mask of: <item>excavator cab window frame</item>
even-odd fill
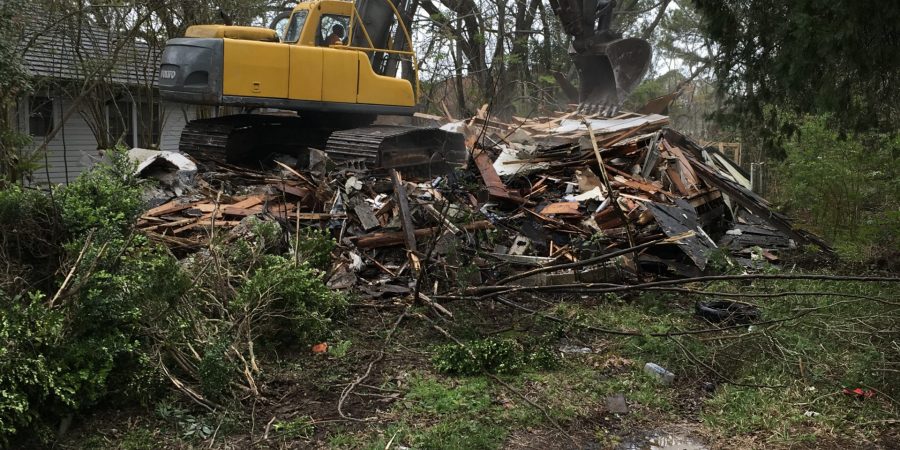
[[[344,29],[344,34],[339,45],[347,45],[348,39],[348,34],[350,29],[351,17],[346,15],[338,14],[322,14],[319,19],[319,23],[316,38],[316,46],[328,47],[327,42],[328,37],[331,35],[331,28],[336,24],[340,24]]]
[[[307,20],[309,15],[309,10],[297,10],[292,14],[290,22],[285,31],[285,35],[283,38],[283,42],[291,44],[297,43],[300,39]]]

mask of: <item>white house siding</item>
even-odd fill
[[[181,133],[187,122],[196,119],[196,108],[189,105],[175,103],[163,102],[162,106],[163,112],[163,120],[160,147],[161,150],[170,151],[177,151]]]
[[[76,112],[70,116],[65,125],[49,143],[44,157],[39,160],[40,168],[34,172],[32,184],[45,186],[71,183],[83,172],[102,159],[102,150],[97,150],[97,142],[87,123],[81,115]],[[160,150],[177,151],[181,132],[187,122],[195,117],[195,109],[189,105],[163,103],[164,111],[160,142]],[[58,124],[71,104],[71,100],[57,97],[54,100],[54,121]],[[19,117],[19,130],[28,133],[28,98],[21,102]],[[34,149],[44,142],[41,137],[34,137]]]
[[[89,168],[101,158],[101,153],[97,149],[97,141],[82,116],[77,112],[72,114],[54,138],[48,143],[46,153],[37,161],[42,167],[36,170],[33,175],[33,183],[39,185],[46,185],[65,184],[75,180],[80,173]],[[71,100],[55,97],[53,102],[54,118],[55,123],[60,123],[62,117],[71,105]],[[21,131],[28,132],[28,104],[26,99],[20,127]],[[43,137],[33,137],[35,149],[43,143]]]

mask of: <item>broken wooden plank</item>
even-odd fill
[[[396,169],[391,169],[390,174],[394,190],[395,200],[399,206],[400,211],[401,223],[407,249],[409,252],[414,253],[417,251],[416,239],[413,226],[406,188],[399,173]]]
[[[289,194],[301,199],[306,197],[312,192],[308,189],[302,188],[284,183],[280,183],[280,184],[273,185],[276,189],[284,193]]]
[[[362,201],[356,201],[353,206],[353,210],[361,225],[363,230],[367,232],[379,227],[381,225],[370,205]]]
[[[245,217],[262,213],[263,211],[263,205],[257,205],[250,208],[241,208],[229,207],[222,210],[222,213],[226,215],[233,216]]]
[[[615,176],[612,180],[619,185],[627,187],[653,195],[661,191],[661,189],[651,183],[639,182],[635,180],[630,180],[620,175]]]
[[[212,229],[213,227],[220,228],[232,228],[240,224],[240,221],[196,221],[198,222],[177,229],[172,232],[174,234],[179,234],[185,231],[201,228],[199,229]]]
[[[233,209],[243,209],[250,208],[259,204],[263,203],[264,199],[263,195],[252,195],[246,199],[233,204],[225,205],[220,209],[224,210]]]
[[[414,117],[427,120],[431,120],[439,122],[444,122],[445,118],[440,116],[429,114],[419,112],[415,112],[413,115]]]
[[[175,213],[192,207],[197,202],[180,203],[177,199],[151,209],[146,212],[143,216],[154,217]]]
[[[141,229],[144,231],[153,231],[157,230],[161,228],[171,228],[183,226],[183,225],[192,223],[198,220],[198,218],[188,218],[180,220],[171,222],[167,222],[156,225],[146,227]]]
[[[373,234],[350,238],[358,248],[365,249],[369,249],[401,245],[405,244],[406,236],[404,232],[383,232]],[[472,231],[492,229],[494,225],[487,221],[478,221],[461,226],[460,228],[465,231]],[[443,227],[431,227],[413,231],[416,238],[423,238],[431,236],[445,228]]]
[[[489,156],[484,151],[478,150],[474,150],[473,155],[475,163],[478,168],[490,196],[499,199],[513,201],[525,204],[526,200],[509,192],[497,173],[494,168]]]
[[[678,163],[679,171],[682,175],[688,189],[699,190],[699,180],[682,150],[677,145],[671,145],[663,139],[663,144],[668,152],[677,159]]]
[[[575,215],[580,216],[579,206],[579,202],[559,202],[550,204],[543,208],[539,213],[546,215]]]
[[[274,162],[284,169],[288,171],[311,186],[316,185],[312,181],[291,167],[286,164],[276,160]]]
[[[663,131],[666,140],[688,149],[694,154],[687,158],[691,165],[701,179],[709,186],[717,188],[731,199],[747,209],[765,222],[786,234],[798,244],[815,244],[829,254],[834,254],[834,250],[819,238],[811,234],[793,228],[785,216],[769,208],[769,203],[756,194],[740,185],[726,178],[699,161],[703,150],[695,143],[683,135],[671,129],[667,129]]]
[[[342,216],[325,213],[289,213],[287,216],[288,218],[296,220],[308,221],[318,221],[343,218]]]

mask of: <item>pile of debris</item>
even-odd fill
[[[465,285],[487,285],[530,269],[583,261],[616,252],[621,255],[597,265],[546,273],[519,280],[521,284],[552,284],[579,281],[613,281],[662,276],[697,276],[705,271],[713,254],[725,252],[747,267],[778,260],[778,251],[810,243],[831,251],[822,240],[795,228],[751,190],[747,172],[714,149],[706,149],[668,127],[667,116],[628,113],[612,118],[581,118],[572,113],[531,119],[515,118],[507,124],[486,116],[484,108],[469,121],[444,124],[443,129],[464,133],[470,157],[465,168],[440,176],[403,179],[400,173],[375,174],[362,169],[330,163],[300,170],[289,156],[277,157],[270,168],[257,170],[223,163],[195,175],[195,188],[146,211],[138,225],[146,234],[182,254],[194,251],[253,215],[283,222],[287,227],[314,226],[329,228],[344,252],[340,262],[329,270],[332,288],[358,288],[373,295],[407,292],[409,285],[397,285],[397,278],[418,273],[424,265],[460,286],[433,287],[435,292]]]

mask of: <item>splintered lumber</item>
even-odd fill
[[[702,153],[702,149],[695,143],[683,135],[667,128],[664,133],[666,139],[673,144],[689,149],[693,155],[687,157],[689,163],[703,181],[710,186],[718,189],[732,200],[739,204],[767,223],[793,239],[798,243],[804,244],[808,243],[817,245],[831,255],[834,250],[818,237],[793,228],[786,217],[770,209],[767,201],[741,185],[725,177],[706,164],[701,163],[698,159]]]
[[[407,192],[400,176],[396,169],[391,169],[390,173],[394,190],[395,198],[399,206],[401,222],[405,242],[408,252],[417,252],[416,238],[412,221],[408,200]]]
[[[276,189],[284,193],[289,194],[295,196],[299,198],[304,198],[312,192],[307,189],[298,187],[284,183],[279,184],[275,185]]]
[[[249,197],[246,199],[233,204],[224,206],[223,209],[227,210],[230,209],[246,209],[260,204],[264,202],[264,197],[260,195],[255,195]]]
[[[175,236],[165,235],[150,231],[145,231],[146,234],[152,241],[160,243],[172,248],[181,248],[186,249],[198,247],[201,243],[192,239],[180,238]]]
[[[243,208],[229,207],[224,209],[223,213],[227,215],[243,217],[250,216],[262,213],[263,209],[262,205],[257,205],[250,208]]]
[[[363,249],[370,249],[400,245],[404,244],[406,237],[405,232],[382,232],[351,238],[351,241],[355,240],[356,247]],[[488,221],[477,221],[458,227],[462,230],[467,231],[472,231],[492,229],[493,225]],[[413,231],[416,238],[424,238],[432,236],[445,227],[431,227]]]
[[[327,213],[289,213],[287,217],[291,219],[299,220],[304,221],[314,221],[329,220],[333,218],[343,218]]]
[[[444,121],[444,117],[418,112],[416,112],[412,115],[416,118],[418,118],[440,122]]]
[[[560,202],[547,205],[539,213],[546,215],[576,215],[580,216],[581,214],[579,210],[579,202]]]
[[[684,175],[684,179],[693,190],[697,190],[698,188],[699,180],[683,152],[676,146],[670,146],[666,143],[666,147],[669,152],[679,160],[681,169],[680,172]]]
[[[281,167],[297,177],[305,182],[312,184],[309,179],[288,165],[276,160],[275,163]]]
[[[596,137],[589,121],[584,121],[589,134],[590,139],[601,173],[603,181],[612,201],[612,205],[624,224],[627,234],[629,245],[631,247],[635,247],[635,242],[633,234],[629,225],[627,217],[622,210],[617,197],[617,192],[612,189],[606,167],[599,148]],[[637,258],[636,252],[634,257]]]
[[[502,181],[493,166],[493,163],[488,155],[484,151],[476,150],[473,155],[475,163],[478,168],[490,196],[496,199],[508,200],[517,202],[524,203],[524,199],[518,196],[511,194]]]
[[[142,228],[143,231],[153,231],[162,228],[173,228],[183,226],[183,225],[192,223],[198,220],[198,218],[188,218],[170,222],[166,222],[148,227]]]
[[[650,183],[641,182],[634,180],[625,178],[624,176],[619,175],[613,178],[613,182],[623,186],[629,187],[629,188],[645,192],[652,195],[657,193],[661,191],[661,189],[654,185]]]
[[[150,217],[156,217],[182,211],[191,208],[195,203],[191,202],[185,203],[181,203],[177,200],[173,200],[169,202],[151,209],[146,212],[143,216]]]

